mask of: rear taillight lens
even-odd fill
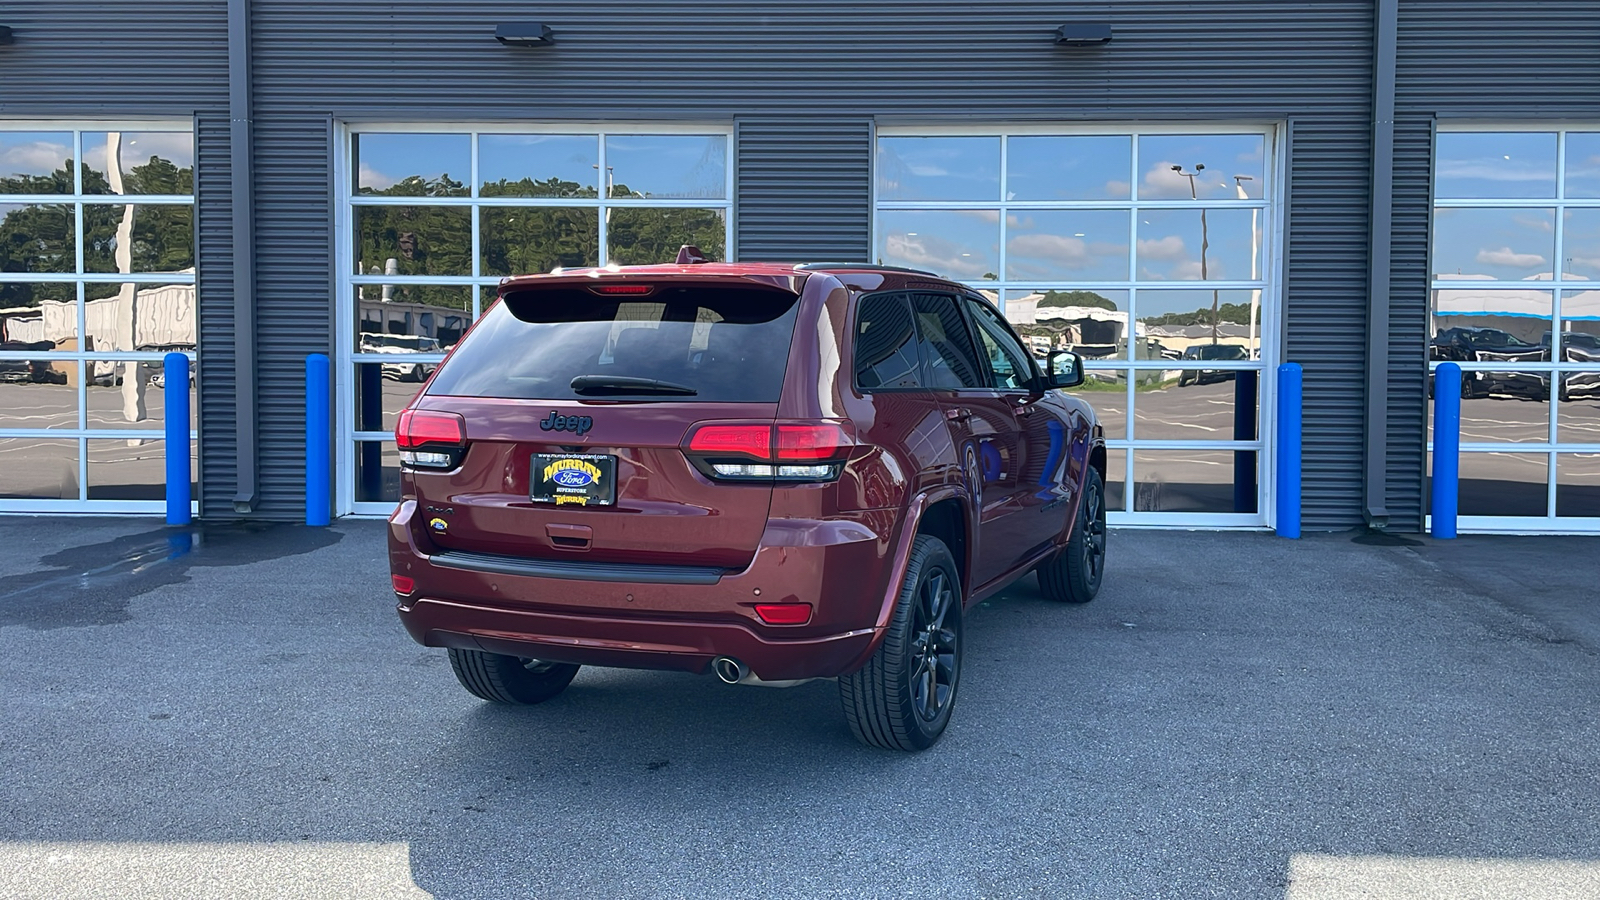
[[[734,423],[703,423],[692,430],[683,448],[687,457],[705,475],[716,480],[806,482],[830,481],[836,479],[855,444],[853,437],[839,422]]]
[[[765,460],[770,458],[772,442],[772,426],[768,424],[732,424],[726,425],[710,424],[700,426],[691,436],[688,449],[693,453],[718,456],[743,455]]]
[[[466,449],[464,419],[455,413],[408,409],[401,412],[396,431],[396,439],[402,463],[413,468],[442,470],[452,469],[460,464]]]

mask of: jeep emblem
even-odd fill
[[[539,423],[542,430],[547,431],[566,431],[581,435],[585,434],[591,429],[593,422],[592,417],[586,416],[567,416],[561,415],[552,410],[547,417]]]

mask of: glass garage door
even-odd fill
[[[1113,524],[1256,528],[1267,524],[1270,385],[1264,376],[1276,363],[1276,293],[1272,276],[1276,189],[1275,136],[1271,130],[1221,127],[1210,130],[880,130],[875,161],[875,255],[878,262],[929,270],[966,283],[992,297],[1039,356],[1056,347],[1084,355],[1088,383],[1074,392],[1094,405],[1108,437],[1108,500]]]
[[[1593,284],[1600,276],[1600,129],[1529,128],[1525,130],[1459,128],[1440,131],[1436,140],[1429,367],[1454,360],[1463,370],[1459,511],[1463,531],[1600,531],[1600,292]]]
[[[188,122],[49,123],[0,122],[0,511],[161,512],[164,508],[166,451],[161,364],[167,352],[196,353],[192,124]],[[192,417],[187,439],[196,438]]]
[[[685,242],[700,246],[712,259],[727,259],[731,240],[731,130],[711,127],[448,127],[401,124],[350,129],[340,147],[345,196],[339,210],[340,257],[338,510],[342,514],[388,514],[399,498],[399,467],[392,433],[398,413],[474,320],[493,303],[500,278],[564,267],[672,262]]]

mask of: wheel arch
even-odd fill
[[[894,546],[894,559],[876,623],[880,632],[887,627],[904,584],[913,544],[919,534],[929,534],[945,542],[955,559],[962,588],[963,602],[971,596],[971,575],[974,549],[974,515],[969,495],[960,486],[946,485],[916,495],[908,505],[904,524]]]

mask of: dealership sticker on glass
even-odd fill
[[[609,455],[560,454],[537,453],[532,455],[531,501],[561,505],[596,506],[609,506],[615,503],[615,456]]]

